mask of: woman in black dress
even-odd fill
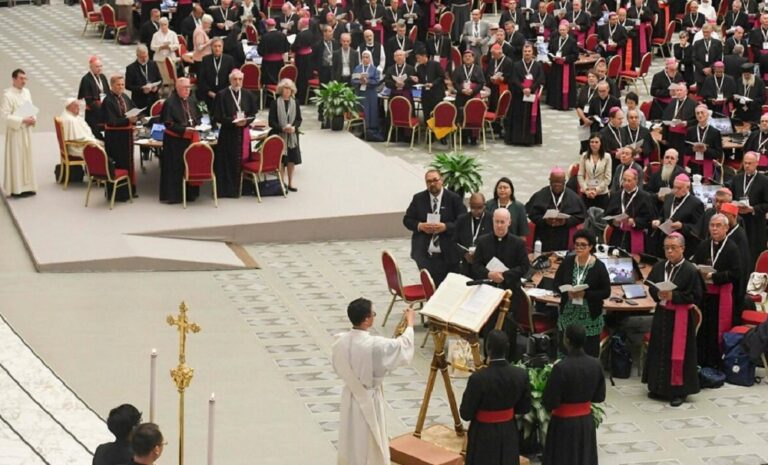
[[[283,157],[284,175],[287,174],[287,184],[286,188],[292,192],[297,192],[297,188],[293,186],[293,176],[295,165],[301,164],[301,153],[299,143],[299,130],[302,120],[299,105],[295,98],[297,90],[293,81],[289,79],[283,79],[278,84],[276,92],[277,97],[270,107],[269,116],[270,135],[277,134],[281,136],[285,142],[286,152]]]

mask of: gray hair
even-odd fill
[[[212,16],[208,14],[204,14],[202,17],[201,21],[204,23],[212,24],[214,21],[213,17]]]
[[[148,53],[148,49],[146,45],[144,44],[139,44],[138,46],[137,44],[136,51],[137,55],[140,53],[144,53],[144,52]]]
[[[167,17],[163,17],[159,20],[159,24],[162,25],[168,25],[169,23],[169,21]]]
[[[218,36],[211,39],[211,46],[217,43],[222,43],[223,45],[223,38],[219,36]]]
[[[729,224],[729,220],[728,219],[724,214],[720,213],[715,213],[711,218],[709,223],[711,224],[719,221],[720,222],[727,225]]]
[[[277,96],[282,94],[282,90],[287,87],[287,88],[291,89],[293,95],[297,94],[297,89],[295,83],[290,79],[284,78],[279,82],[277,86],[276,92]]]

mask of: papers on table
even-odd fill
[[[560,286],[558,289],[559,289],[561,293],[574,292],[580,292],[585,290],[589,288],[588,284],[575,285],[565,284]]]
[[[658,228],[666,235],[668,235],[675,231],[672,226],[672,221],[668,218],[666,221],[660,224]]]
[[[570,214],[562,213],[555,209],[548,209],[545,213],[543,217],[543,219],[566,219],[570,218]]]
[[[662,121],[663,124],[668,126],[675,127],[681,125],[685,124],[684,123],[682,120],[676,119],[672,119],[674,120],[668,120]]]
[[[653,286],[659,291],[663,292],[672,291],[676,289],[677,289],[677,287],[673,282],[669,281],[665,281],[654,283],[650,281],[647,281],[647,283]]]
[[[606,221],[615,221],[622,222],[630,218],[629,217],[626,213],[620,213],[620,214],[609,216],[605,216],[602,218]]]
[[[226,30],[230,30],[233,26],[235,24],[234,22],[230,20],[226,20],[224,23],[225,27]]]
[[[486,268],[491,272],[504,272],[508,271],[508,267],[495,256],[486,264]]]
[[[445,280],[440,285],[433,296],[425,303],[424,307],[419,313],[425,316],[449,323],[476,332],[480,330],[496,309],[501,301],[505,291],[488,285],[466,286],[470,278],[454,273],[449,273]]]
[[[140,108],[134,108],[130,110],[129,110],[125,113],[125,117],[129,118],[137,116],[139,116],[140,113],[146,109],[146,106],[145,108],[138,109]]]
[[[36,117],[39,111],[39,109],[30,101],[25,101],[13,114],[18,117],[23,119],[29,117]]]
[[[525,290],[526,293],[531,297],[548,297],[553,295],[552,291],[546,289],[536,288],[530,288]]]

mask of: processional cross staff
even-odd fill
[[[179,363],[176,368],[172,369],[170,373],[172,379],[176,385],[179,396],[179,465],[184,465],[184,394],[186,389],[190,384],[195,370],[186,365],[186,340],[188,332],[196,333],[201,330],[200,326],[196,323],[189,321],[187,315],[188,307],[183,300],[179,307],[179,313],[177,317],[169,315],[166,320],[169,325],[177,327],[179,334]]]

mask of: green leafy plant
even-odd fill
[[[475,157],[460,153],[439,153],[435,155],[430,167],[439,171],[443,179],[444,186],[450,190],[458,193],[462,196],[466,193],[478,192],[482,184],[482,178],[480,172],[481,165]]]
[[[548,364],[540,368],[525,367],[521,362],[516,365],[524,369],[528,372],[531,391],[532,403],[532,408],[527,414],[517,416],[518,427],[523,433],[523,438],[527,439],[536,433],[543,449],[546,440],[546,436],[549,422],[551,418],[551,414],[544,406],[542,402],[544,390],[552,370],[553,364]],[[605,419],[605,412],[604,405],[592,403],[591,408],[592,416],[597,429]]]
[[[354,113],[359,111],[359,102],[362,98],[357,96],[352,88],[344,82],[332,81],[327,83],[321,84],[320,88],[314,90],[315,95],[310,100],[317,105],[322,105],[323,118],[328,121],[333,117],[340,117],[347,113]]]

